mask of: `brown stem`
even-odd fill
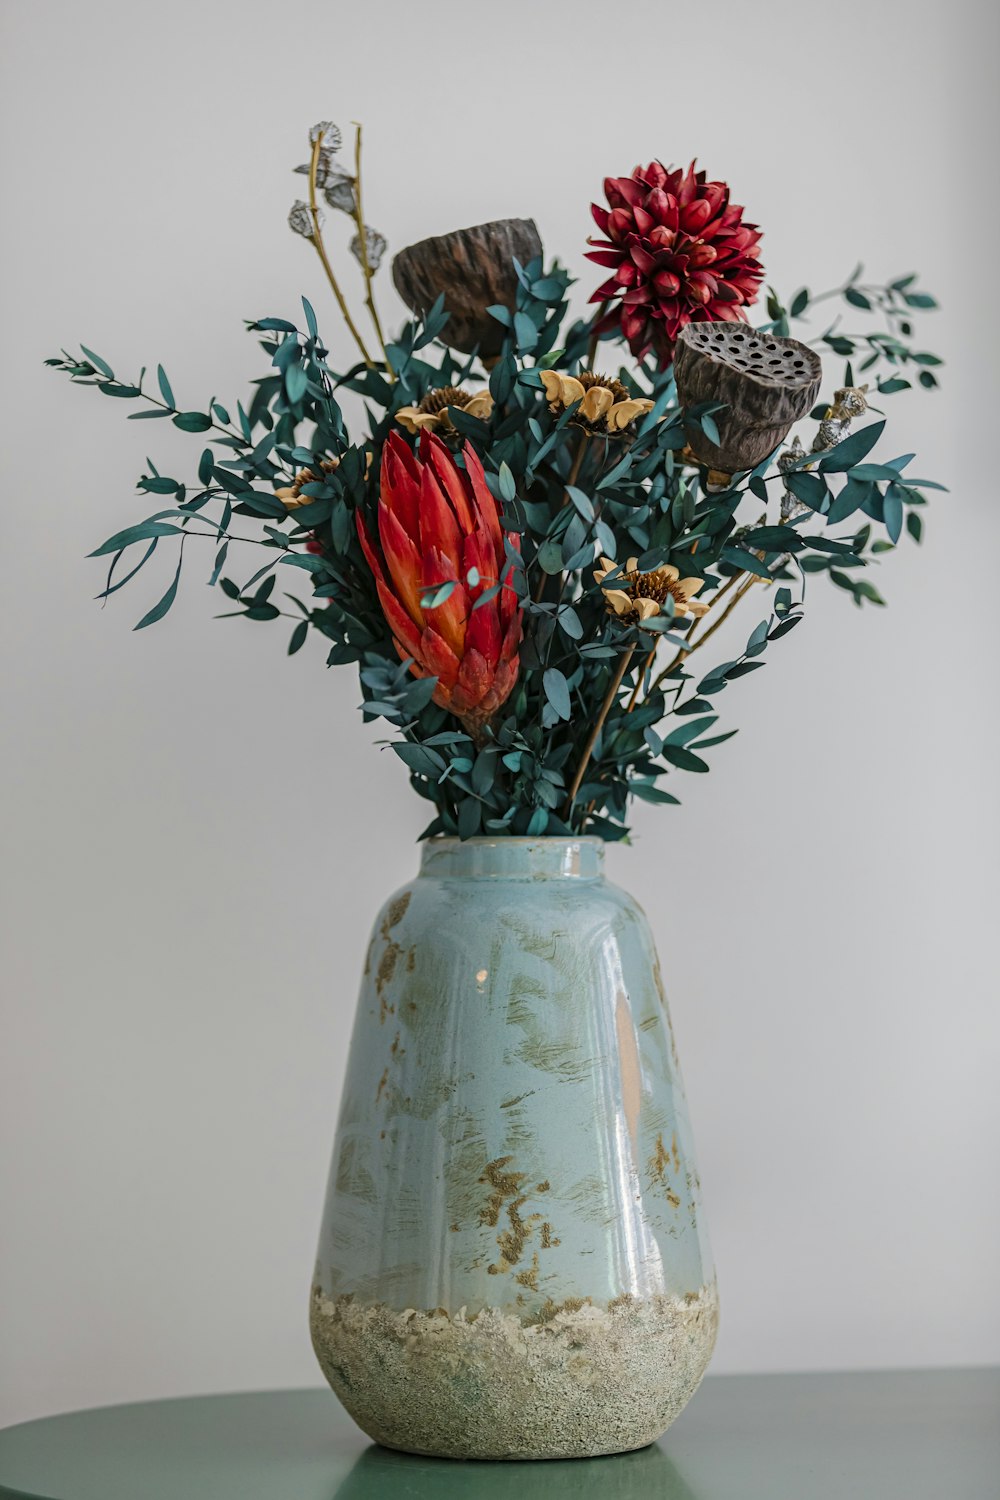
[[[705,643],[725,622],[728,617],[755,583],[760,581],[757,575],[751,573],[733,596],[726,608],[706,631],[699,638],[692,649],[696,649]]]
[[[635,706],[643,682],[647,672],[651,669],[655,659],[659,642],[656,641],[642,666],[626,708],[626,713],[631,713]],[[671,667],[667,669],[668,674],[678,659],[682,659],[687,653],[682,649],[677,654]],[[689,631],[693,631],[698,619],[693,618],[687,627]]]
[[[722,612],[706,630],[695,640],[687,650],[681,650],[653,683],[651,690],[655,690],[681,662],[707,642],[712,635],[719,629],[752,586],[759,581],[757,574],[749,574]]]
[[[588,434],[585,430],[580,432],[578,444],[566,482],[560,508],[564,508],[570,501],[568,491],[576,482],[586,453]],[[561,579],[561,575],[549,575],[542,572],[536,586],[533,598],[535,603],[541,602],[550,576],[556,577]]]
[[[685,648],[679,649],[674,657],[652,685],[651,691],[655,690],[669,675],[679,665],[711,634],[715,627],[714,625]],[[740,572],[730,577],[712,598],[711,605],[713,609],[717,604],[743,576]],[[730,605],[717,622],[721,623],[728,613]],[[692,633],[697,622],[691,625]]]
[[[588,344],[586,360],[586,368],[592,370],[596,357],[599,341],[599,337],[596,331],[592,331]],[[594,329],[606,314],[610,305],[611,298],[601,303],[593,320]]]
[[[626,707],[626,713],[631,713],[635,706],[641,686],[647,672],[651,667],[655,658],[658,641],[649,652],[639,671],[636,682]]]
[[[318,134],[312,148],[309,175],[309,209],[313,224],[312,242],[318,254],[347,326],[355,341],[366,365],[374,370],[374,363],[353,320],[323,245],[316,195],[316,176],[323,134]]]
[[[567,489],[576,483],[585,454],[587,445],[588,433],[583,429],[580,434],[578,445],[567,481]],[[563,505],[569,502],[569,495],[564,493]]]
[[[374,300],[372,282],[372,273],[368,258],[367,235],[362,206],[361,169],[361,150],[362,128],[360,123],[356,123],[354,204],[361,254],[361,261],[366,287],[366,303],[385,361],[389,383],[395,382],[395,376],[389,363],[383,332]]]
[[[614,702],[635,648],[634,642],[622,653],[617,667],[613,675],[596,721],[589,734],[566,799],[564,807],[564,820],[568,821],[576,795],[581,784],[595,744]]]

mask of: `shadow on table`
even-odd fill
[[[373,1445],[365,1451],[334,1493],[330,1500],[370,1500],[393,1495],[406,1496],[408,1500],[451,1500],[475,1495],[475,1500],[528,1500],[535,1494],[554,1500],[572,1496],[576,1500],[657,1500],[698,1500],[698,1494],[689,1486],[665,1452],[656,1445],[631,1453],[591,1459],[489,1462],[448,1460],[404,1454]]]

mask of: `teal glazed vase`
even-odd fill
[[[708,1365],[716,1336],[718,1305],[685,1100],[657,957],[646,919],[635,901],[603,878],[604,844],[597,838],[434,839],[422,846],[420,874],[388,900],[375,924],[361,986],[334,1149],[310,1306],[312,1342],[325,1375],[348,1412],[370,1437],[391,1449],[465,1459],[533,1459],[599,1455],[641,1448],[659,1437],[689,1401]]]

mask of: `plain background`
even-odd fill
[[[948,360],[941,394],[892,397],[885,455],[919,449],[918,471],[952,486],[933,503],[925,546],[903,545],[877,577],[891,607],[861,612],[831,588],[812,588],[807,621],[720,704],[741,735],[714,754],[711,776],[680,778],[681,809],[636,809],[634,846],[610,853],[611,874],[646,906],[661,950],[690,1097],[724,1306],[716,1371],[976,1364],[1000,1358],[996,817],[997,493],[990,473],[996,418],[995,12],[974,3],[603,4],[375,5],[7,0],[3,16],[3,607],[4,1029],[1,1071],[0,1422],[127,1398],[317,1382],[306,1330],[307,1292],[354,995],[369,923],[387,892],[411,875],[424,809],[360,719],[352,670],[326,671],[318,642],[287,662],[285,628],[211,619],[223,602],[204,588],[210,558],[192,559],[172,616],[139,636],[129,629],[167,585],[167,559],[100,609],[101,565],[84,558],[104,537],[154,508],[132,490],[148,452],[176,471],[201,445],[41,368],[42,357],[82,340],[127,374],[162,360],[184,405],[234,399],[264,368],[241,319],[298,312],[299,293],[311,296],[340,356],[348,349],[314,255],[285,227],[308,126],[320,118],[366,122],[366,213],[396,248],[430,233],[509,214],[535,216],[545,241],[578,275],[581,310],[598,273],[582,257],[601,178],[655,156],[684,164],[695,154],[763,227],[768,277],[785,291],[838,284],[861,256],[876,280],[916,269],[945,305],[921,333]],[[356,295],[345,222],[329,235]],[[390,324],[402,313],[384,270],[381,305]]]

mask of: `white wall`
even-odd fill
[[[100,565],[83,558],[105,535],[147,512],[131,490],[147,451],[168,461],[196,445],[40,368],[43,356],[81,339],[127,372],[162,359],[185,402],[235,396],[260,369],[241,318],[295,312],[301,291],[337,326],[317,263],[285,227],[305,130],[317,118],[366,121],[368,214],[394,245],[487,217],[530,213],[589,293],[587,206],[604,176],[656,155],[725,176],[765,230],[766,267],[780,287],[834,285],[862,255],[876,278],[918,269],[946,306],[925,328],[948,362],[942,394],[893,399],[891,451],[920,450],[919,470],[953,485],[935,504],[925,547],[904,546],[879,577],[892,607],[861,614],[833,591],[813,590],[808,621],[723,701],[741,736],[715,753],[713,774],[685,780],[680,810],[637,809],[635,847],[611,853],[612,874],[644,901],[661,946],[689,1088],[725,1307],[717,1371],[952,1364],[1000,1358],[996,954],[996,609],[995,172],[987,156],[997,24],[984,3],[664,4],[371,5],[9,0],[3,9],[4,234],[3,317],[4,913],[0,1287],[0,1421],[141,1396],[316,1382],[304,1308],[354,992],[368,923],[386,892],[411,874],[423,809],[360,720],[351,672],[326,673],[318,644],[286,662],[284,629],[210,620],[220,603],[191,568],[169,621],[137,636],[129,628],[165,585],[162,570],[99,608]],[[391,322],[401,309],[384,274],[382,303]]]

